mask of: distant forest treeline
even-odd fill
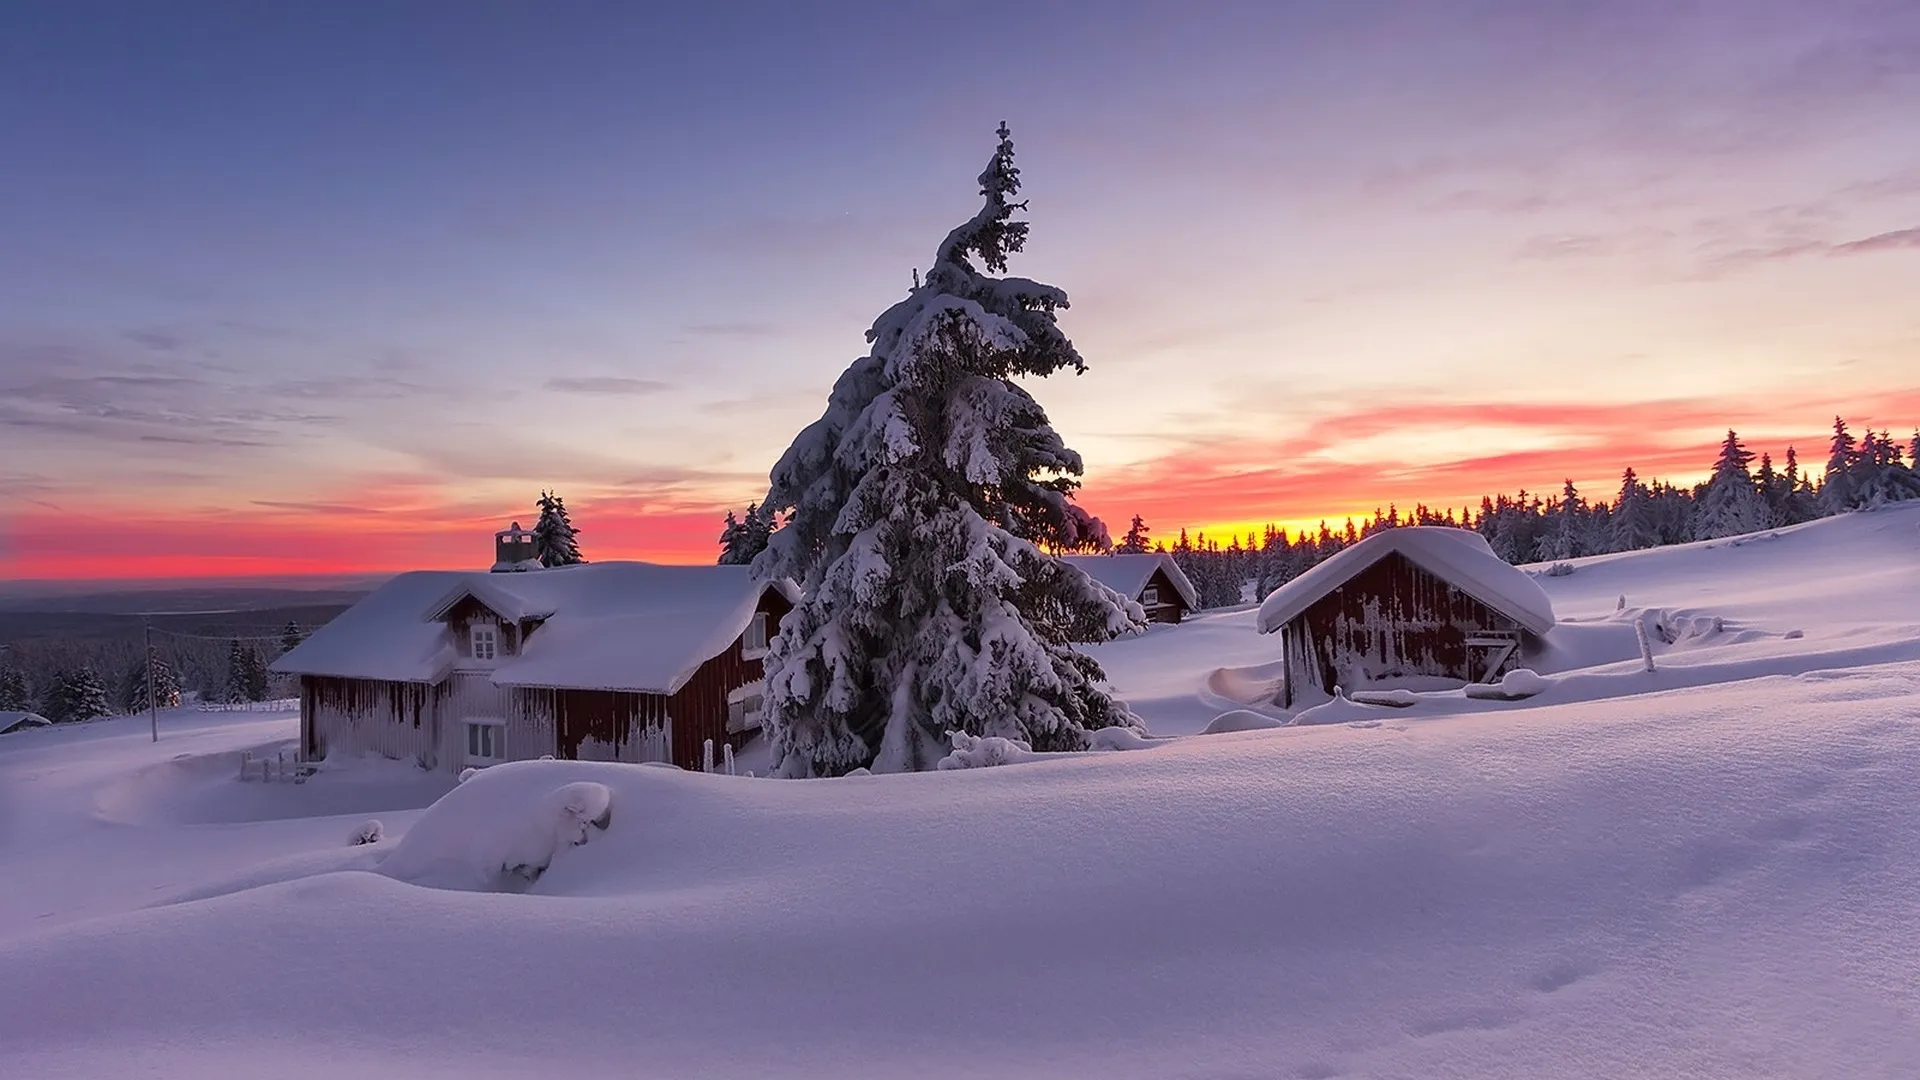
[[[1182,532],[1174,544],[1150,540],[1148,525],[1136,516],[1116,552],[1169,551],[1193,583],[1204,608],[1242,603],[1244,584],[1252,581],[1257,600],[1334,553],[1382,529],[1426,525],[1465,527],[1481,533],[1500,557],[1513,564],[1548,562],[1743,534],[1920,497],[1920,429],[1905,448],[1885,431],[1854,436],[1843,419],[1836,417],[1828,459],[1816,480],[1791,446],[1778,466],[1767,453],[1756,463],[1736,432],[1729,429],[1709,479],[1690,488],[1641,479],[1631,467],[1624,470],[1618,493],[1594,501],[1579,493],[1570,479],[1556,496],[1527,492],[1483,497],[1478,508],[1437,510],[1420,504],[1407,513],[1391,505],[1367,520],[1294,533],[1273,526],[1222,545],[1214,538]]]
[[[0,643],[0,710],[35,711],[57,722],[139,711],[146,707],[147,669],[143,661],[144,623],[140,616],[97,614],[8,612],[0,617],[6,640]],[[265,666],[342,609],[337,604],[310,607],[153,617],[154,699],[159,708],[173,707],[189,694],[203,702],[234,703],[267,700],[292,694],[292,680],[269,674]]]

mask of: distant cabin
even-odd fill
[[[1120,594],[1141,604],[1150,622],[1180,624],[1186,613],[1198,607],[1197,591],[1170,555],[1156,552],[1100,555],[1068,555],[1063,559]]]
[[[0,734],[4,734],[17,730],[23,730],[30,727],[47,726],[51,723],[47,718],[36,713],[27,711],[0,711]]]
[[[1541,636],[1556,624],[1550,600],[1534,579],[1498,558],[1478,532],[1450,527],[1408,527],[1382,530],[1335,555],[1270,593],[1257,612],[1257,630],[1281,635],[1285,676],[1278,705],[1299,708],[1327,699],[1336,685],[1348,690],[1431,680],[1465,683],[1494,681],[1537,650]]]
[[[299,677],[302,757],[312,760],[335,754],[378,754],[446,772],[549,755],[564,759],[670,763],[698,769],[706,741],[739,749],[760,725],[763,659],[772,633],[798,596],[790,583],[757,581],[741,566],[668,566],[616,561],[534,570],[504,546],[520,540],[502,533],[500,572],[416,571],[390,580],[277,660],[270,670]]]

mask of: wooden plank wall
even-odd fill
[[[439,759],[436,688],[427,684],[391,682],[306,675],[301,677],[301,710],[304,751],[315,759],[339,752],[346,755],[375,754],[395,759],[411,759],[427,768],[437,767]]]

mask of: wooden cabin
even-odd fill
[[[1495,681],[1537,650],[1541,636],[1556,624],[1551,602],[1535,580],[1497,557],[1479,533],[1445,526],[1385,529],[1342,551],[1272,592],[1259,608],[1256,627],[1262,633],[1281,633],[1285,670],[1278,704],[1286,708],[1306,707],[1326,700],[1337,686],[1348,690],[1436,681],[1462,683]]]
[[[755,582],[745,566],[662,566],[620,561],[529,570],[521,558],[497,563],[515,572],[420,571],[398,575],[274,662],[272,670],[300,678],[302,756],[313,761],[335,754],[379,754],[443,772],[539,757],[636,762],[659,761],[698,769],[707,743],[739,749],[759,728],[763,660],[771,635],[798,595],[788,582]]]
[[[1199,607],[1196,589],[1169,554],[1158,552],[1096,555],[1069,555],[1062,558],[1115,591],[1141,604],[1149,622],[1177,624],[1191,611]]]

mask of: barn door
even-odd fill
[[[1483,632],[1471,635],[1467,639],[1470,677],[1477,682],[1489,683],[1495,681],[1503,674],[1518,648],[1519,642],[1517,635],[1494,632]]]

